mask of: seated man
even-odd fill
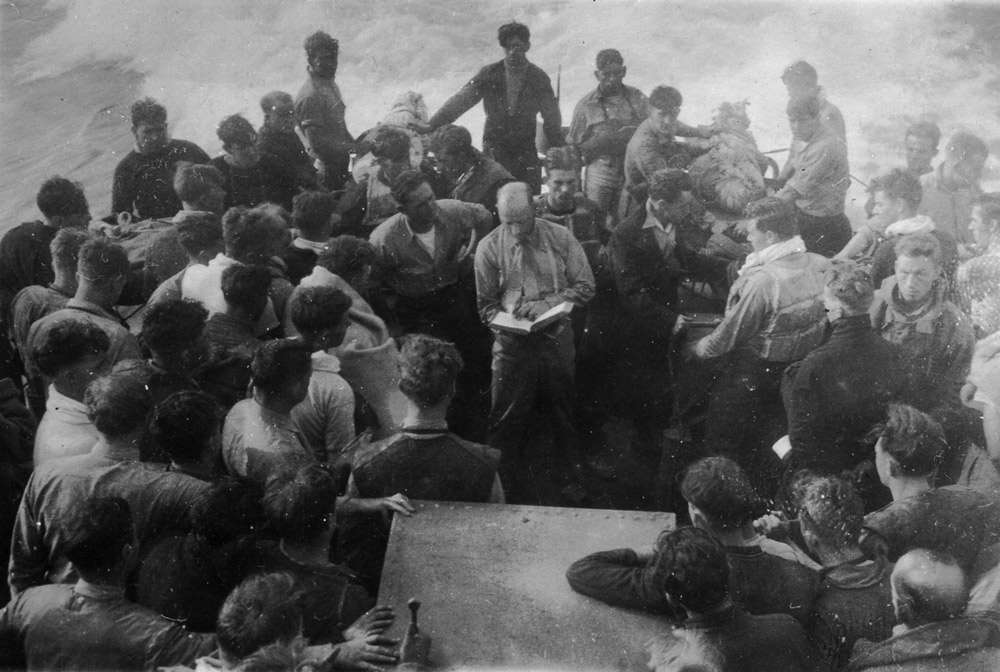
[[[75,505],[62,522],[66,529],[65,554],[79,573],[79,580],[73,585],[54,585],[33,587],[19,594],[0,614],[0,631],[16,632],[28,670],[155,669],[161,666],[191,664],[195,658],[212,652],[217,644],[213,634],[196,634],[148,609],[125,599],[126,578],[134,567],[138,552],[136,531],[128,502],[118,497],[92,495]]]
[[[782,389],[792,450],[788,457],[790,470],[809,469],[815,473],[836,475],[852,468],[870,456],[870,445],[866,438],[868,429],[883,418],[890,401],[896,401],[906,390],[907,379],[902,354],[899,348],[883,339],[873,330],[868,314],[874,295],[869,275],[851,262],[836,261],[827,272],[823,299],[832,331],[827,341],[785,371]]]
[[[974,202],[981,192],[980,181],[984,165],[990,151],[981,138],[964,131],[959,131],[950,138],[946,147],[945,158],[934,171],[921,177],[923,196],[918,209],[919,213],[929,216],[935,223],[938,229],[948,234],[963,248],[973,244],[973,237],[967,227]]]
[[[261,151],[257,143],[258,136],[252,125],[243,117],[237,114],[225,118],[218,124],[216,131],[225,154],[212,159],[211,165],[221,172],[225,178],[223,186],[226,192],[225,208],[241,206],[250,208],[268,201],[291,211],[293,196],[299,192],[294,176],[285,164],[272,155]]]
[[[128,258],[121,246],[103,239],[93,239],[84,244],[80,249],[77,267],[78,284],[74,297],[68,300],[65,308],[51,313],[35,322],[28,331],[27,344],[28,359],[25,363],[29,376],[36,375],[37,367],[29,355],[56,324],[68,319],[92,324],[105,332],[109,339],[108,360],[110,365],[128,359],[141,359],[141,353],[138,342],[114,308],[126,281],[128,270]]]
[[[317,257],[327,248],[333,231],[337,198],[329,192],[309,191],[294,196],[292,210],[292,225],[299,233],[281,255],[286,267],[286,276],[293,285],[298,285],[302,279],[310,274],[315,266]]]
[[[753,248],[730,291],[726,311],[722,321],[711,334],[685,346],[685,353],[702,360],[727,356],[726,366],[715,383],[709,402],[705,443],[712,452],[732,458],[743,466],[762,492],[773,488],[780,469],[770,447],[782,433],[785,417],[780,398],[781,376],[789,364],[804,357],[823,341],[826,326],[825,311],[822,301],[824,275],[828,262],[818,255],[810,253],[799,235],[793,205],[774,197],[768,197],[751,204],[746,210],[748,239]]]
[[[850,182],[846,143],[824,125],[821,116],[821,101],[816,97],[791,98],[786,108],[794,139],[802,143],[801,147],[793,153],[783,174],[784,184],[776,196],[795,205],[800,231],[808,251],[831,257],[842,249],[851,239],[851,226],[844,212],[845,198]]]
[[[435,132],[431,140],[431,149],[445,177],[452,186],[447,198],[482,205],[493,215],[495,225],[499,225],[499,218],[497,214],[497,191],[505,184],[515,181],[513,176],[505,168],[492,158],[476,149],[472,145],[471,135],[467,129],[461,126],[445,125]]]
[[[108,369],[107,356],[109,341],[105,332],[92,324],[70,320],[66,320],[53,327],[37,345],[33,357],[41,373],[51,381],[45,412],[37,429],[32,463],[37,466],[50,459],[88,454],[99,440],[99,432],[87,416],[86,407],[83,402],[87,386],[96,378],[104,374]]]
[[[156,539],[142,548],[134,575],[136,601],[167,619],[194,632],[214,632],[219,612],[227,596],[246,576],[262,568],[254,548],[258,540],[257,532],[266,524],[259,488],[230,479],[223,479],[215,483],[192,503],[191,514],[192,530],[186,534],[175,532]]]
[[[32,285],[21,290],[16,294],[10,307],[9,331],[10,337],[23,363],[29,358],[26,348],[28,334],[33,323],[49,314],[65,307],[69,299],[73,297],[78,286],[76,271],[80,248],[92,237],[85,229],[63,228],[57,233],[50,246],[54,280],[46,286]],[[45,412],[45,382],[42,377],[33,375],[28,377],[25,394],[29,406],[38,418]]]
[[[919,180],[909,172],[897,169],[873,180],[870,187],[874,197],[874,208],[870,226],[880,232],[870,238],[869,255],[873,279],[876,287],[893,274],[893,265],[896,258],[894,247],[900,237],[915,233],[928,233],[937,237],[942,249],[942,261],[946,278],[950,281],[954,276],[958,253],[954,237],[940,230],[930,218],[917,212],[922,192]],[[854,247],[858,237],[865,233],[862,229],[844,250],[850,252],[850,248]],[[837,255],[841,259],[849,255]]]
[[[167,128],[167,112],[165,107],[150,97],[134,102],[130,109],[132,131],[135,141],[135,148],[119,162],[114,171],[112,201],[112,211],[116,216],[126,212],[129,219],[142,220],[171,217],[181,209],[181,203],[173,189],[173,175],[176,165],[182,161],[198,164],[208,164],[211,158],[194,143],[170,138]]]
[[[291,339],[279,339],[266,342],[255,353],[251,366],[253,397],[236,403],[226,417],[223,433],[223,456],[227,470],[232,476],[248,479],[262,485],[267,480],[283,470],[293,470],[299,466],[315,462],[315,456],[291,417],[291,410],[306,398],[311,374],[311,348],[304,343]]]
[[[312,159],[295,130],[296,122],[294,100],[290,94],[280,91],[271,91],[260,99],[260,106],[264,116],[264,120],[258,135],[258,147],[261,152],[272,155],[284,164],[286,170],[292,174],[297,185],[306,190],[317,188],[317,172]]]
[[[813,621],[809,633],[818,650],[834,669],[841,669],[846,665],[855,641],[862,638],[876,642],[891,637],[894,615],[889,578],[893,565],[882,556],[867,558],[858,544],[863,520],[863,504],[849,483],[832,477],[818,477],[807,482],[801,494],[797,517],[802,535],[809,550],[823,565],[822,579],[814,606]]]
[[[910,406],[890,405],[887,421],[877,429],[879,438],[875,446],[875,462],[880,480],[891,491],[893,502],[865,517],[861,545],[871,555],[881,551],[892,561],[896,561],[909,550],[917,548],[946,552],[955,557],[974,583],[979,577],[971,574],[984,550],[1000,542],[1000,498],[962,486],[932,487],[932,483],[942,454],[947,448],[941,426],[929,416]]]
[[[913,378],[910,383],[912,390],[921,394],[951,397],[957,394],[968,372],[974,345],[974,335],[971,320],[946,298],[947,284],[942,275],[942,250],[937,238],[927,233],[906,235],[895,243],[895,275],[886,279],[876,294],[870,313],[872,325],[882,338],[900,347],[905,363]]]
[[[722,672],[780,672],[806,672],[826,669],[806,637],[801,625],[786,614],[750,615],[730,598],[730,569],[722,544],[700,529],[683,528],[661,536],[662,551],[655,564],[654,581],[659,591],[676,611],[682,623],[679,628],[702,635],[710,649],[718,653]]]
[[[748,480],[736,464],[724,458],[706,458],[694,464],[686,473],[681,487],[693,524],[723,543],[732,572],[728,575],[730,595],[750,613],[759,614],[779,613],[790,614],[806,627],[809,623],[819,578],[815,571],[797,562],[798,557],[790,546],[758,536],[752,528],[752,520],[760,503]],[[596,553],[575,562],[567,572],[567,580],[575,591],[614,605],[648,610],[676,617],[680,615],[657,588],[655,577],[658,558],[671,552],[668,533],[662,533],[650,553],[624,549]]]
[[[899,624],[894,629],[894,636],[879,643],[858,641],[850,660],[850,670],[919,670],[938,669],[961,670],[993,670],[1000,659],[1000,622],[994,615],[982,614],[963,616],[968,594],[965,575],[959,565],[947,554],[923,549],[915,549],[900,557],[891,575],[893,603]]]
[[[214,481],[220,460],[222,410],[214,399],[201,391],[180,391],[169,396],[156,406],[150,421],[150,435],[152,440],[170,460],[170,470],[207,482]]]
[[[941,135],[940,129],[936,123],[928,121],[921,121],[908,126],[904,140],[904,145],[907,171],[919,178],[933,171],[932,160],[937,154]]]
[[[142,376],[128,372],[114,372],[95,381],[89,386],[84,400],[89,418],[102,437],[89,454],[48,461],[36,468],[29,481],[19,508],[11,546],[9,581],[13,595],[35,585],[63,582],[74,579],[65,558],[66,542],[72,530],[67,523],[82,500],[94,494],[125,498],[133,512],[137,539],[141,543],[168,529],[186,527],[190,501],[207,487],[206,483],[185,475],[171,472],[167,466],[140,461],[140,444],[146,434],[147,421],[153,405]]]
[[[978,336],[985,337],[1000,330],[1000,194],[993,193],[980,196],[973,208],[969,227],[975,240],[976,255],[960,265],[956,273],[956,294],[961,308],[971,317]]]
[[[312,353],[312,373],[306,398],[292,410],[292,418],[320,462],[335,462],[355,438],[354,414],[355,406],[354,392],[341,375],[339,358],[328,351],[342,344],[349,325],[348,311],[352,301],[342,292],[331,287],[307,287],[291,301],[290,314],[301,341],[309,347]]]

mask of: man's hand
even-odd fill
[[[392,649],[399,641],[379,635],[372,635],[366,638],[350,640],[340,645],[338,654],[333,665],[338,669],[364,670],[372,672],[384,672],[379,665],[392,665],[398,661],[398,657]]]
[[[383,633],[392,623],[394,619],[394,613],[392,608],[388,606],[376,606],[369,610],[342,632],[345,640],[365,639],[370,636]]]
[[[400,662],[405,663],[412,663],[423,666],[429,666],[429,657],[432,640],[431,636],[421,634],[418,628],[415,624],[411,623],[408,627],[400,649]]]
[[[543,299],[536,300],[522,303],[516,306],[513,313],[515,317],[523,319],[533,320],[550,309],[550,306],[547,301]]]
[[[698,359],[696,348],[697,341],[686,341],[681,349],[681,354],[684,359],[689,360]]]

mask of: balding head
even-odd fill
[[[951,619],[965,612],[968,600],[968,591],[965,574],[954,558],[925,549],[915,549],[901,556],[897,562],[891,576],[892,595],[897,621],[911,629],[927,624]]]
[[[505,184],[497,193],[497,206],[499,217],[503,225],[509,227],[517,239],[524,240],[534,231],[535,225],[534,209],[532,205],[532,196],[530,188],[526,183],[520,182]]]

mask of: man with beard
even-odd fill
[[[175,168],[178,162],[185,161],[197,164],[208,164],[211,158],[194,143],[182,140],[171,139],[168,132],[166,108],[150,97],[134,102],[130,109],[135,148],[116,167],[113,180],[112,211],[122,219],[122,214],[127,212],[125,222],[134,219],[142,220],[173,217],[183,206],[173,188]]]
[[[526,53],[530,48],[530,32],[527,26],[513,22],[500,27],[497,38],[506,55],[503,60],[485,67],[457,93],[448,100],[426,125],[417,125],[416,130],[421,133],[429,133],[444,125],[453,122],[482,100],[486,116],[483,143],[484,152],[495,159],[517,179],[528,183],[536,194],[540,192],[540,169],[535,141],[537,116],[541,113],[546,140],[551,147],[564,145],[560,110],[548,76],[538,67],[527,60]]]
[[[317,31],[306,39],[304,46],[307,55],[309,79],[300,89],[295,102],[296,119],[305,134],[312,152],[323,163],[322,184],[330,190],[342,189],[349,175],[350,154],[354,141],[346,126],[345,117],[346,107],[339,88],[334,82],[338,66],[339,42],[323,31]]]

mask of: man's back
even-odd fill
[[[59,229],[38,221],[21,224],[7,232],[0,241],[0,309],[5,311],[14,297],[21,289],[33,285],[46,285],[54,279],[50,249],[49,246]]]
[[[138,341],[120,321],[115,319],[110,312],[87,302],[74,299],[69,299],[65,308],[55,311],[36,321],[28,331],[25,366],[30,376],[38,371],[30,354],[44,339],[51,329],[64,320],[90,323],[105,332],[109,340],[107,355],[108,363],[112,365],[127,359],[142,359]]]
[[[291,417],[263,407],[255,399],[246,399],[234,405],[227,415],[224,424],[222,454],[230,475],[248,479],[261,484],[279,470],[292,469],[315,461],[315,457]]]

